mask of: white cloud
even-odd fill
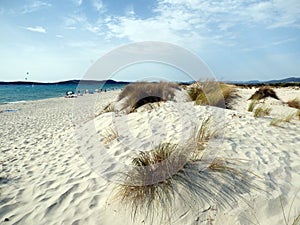
[[[110,36],[127,39],[131,41],[156,40],[186,43],[190,40],[194,44],[204,40],[212,43],[230,46],[234,45],[235,35],[236,30],[240,30],[240,27],[257,27],[273,29],[280,27],[293,27],[300,28],[300,1],[296,0],[269,0],[263,1],[251,0],[247,1],[239,0],[225,0],[221,1],[213,0],[158,0],[156,7],[153,10],[153,14],[150,18],[140,19],[132,10],[132,13],[125,13],[125,16],[115,16],[105,20]]]
[[[34,1],[33,3],[29,5],[25,5],[22,11],[23,14],[30,13],[46,8],[53,6],[50,3],[41,1]]]
[[[65,28],[71,30],[79,29],[84,30],[91,32],[95,34],[102,34],[103,30],[103,20],[99,19],[99,20],[93,23],[89,21],[89,19],[85,14],[81,13],[82,14],[74,14],[70,15],[64,19]]]
[[[27,27],[23,28],[29,31],[41,33],[46,33],[46,29],[40,26],[35,26],[37,27]]]
[[[133,5],[128,5],[125,10],[125,15],[131,17],[129,16],[134,16],[135,14],[134,8]]]
[[[57,34],[56,37],[59,38],[63,38],[63,35]]]
[[[68,30],[76,30],[77,28],[73,26],[69,26],[65,28]]]
[[[96,10],[100,12],[101,12],[105,11],[105,7],[102,1],[103,0],[93,0],[92,5],[93,3],[93,6],[95,9]]]
[[[64,18],[64,22],[65,26],[66,29],[73,30],[77,29],[77,25],[78,26],[82,24],[85,24],[87,20],[86,16],[82,15],[69,15],[69,16]]]

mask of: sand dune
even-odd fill
[[[132,221],[128,210],[112,197],[112,193],[117,186],[111,181],[116,178],[114,173],[128,167],[133,155],[141,151],[148,151],[161,142],[185,143],[193,131],[204,119],[211,115],[213,119],[212,128],[220,131],[220,138],[209,146],[217,156],[244,159],[243,167],[256,175],[264,190],[245,193],[244,197],[247,201],[242,200],[231,208],[221,209],[214,205],[205,205],[201,208],[186,212],[180,201],[176,202],[171,224],[281,224],[285,224],[284,211],[289,225],[300,212],[300,149],[300,121],[295,117],[288,123],[282,123],[278,126],[271,126],[270,122],[275,118],[295,113],[296,109],[288,107],[284,102],[300,96],[300,90],[285,88],[276,89],[278,97],[283,101],[268,99],[258,104],[272,108],[271,115],[255,119],[252,112],[246,111],[250,103],[249,97],[256,91],[252,89],[238,89],[239,97],[233,101],[233,111],[207,106],[196,106],[192,103],[178,100],[174,102],[168,101],[150,110],[144,110],[126,115],[113,112],[101,113],[102,109],[109,103],[116,100],[119,91],[84,96],[73,99],[58,98],[20,103],[0,105],[0,110],[17,109],[16,112],[0,112],[0,162],[0,224],[123,224],[148,224],[141,214],[137,221]],[[158,218],[152,224],[161,224]]]

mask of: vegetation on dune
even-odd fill
[[[271,111],[271,108],[267,108],[262,106],[257,108],[256,108],[254,112],[254,116],[255,118],[260,117],[269,116]]]
[[[162,222],[170,221],[172,213],[176,206],[176,201],[180,201],[180,205],[185,207],[189,210],[197,210],[205,204],[216,205],[223,207],[232,206],[239,198],[243,198],[241,194],[249,192],[250,189],[260,189],[252,183],[252,174],[248,171],[244,170],[239,166],[240,160],[230,160],[222,158],[216,158],[210,161],[205,160],[202,156],[203,151],[213,133],[209,128],[210,123],[210,119],[206,119],[188,142],[183,145],[168,143],[161,144],[149,151],[145,152],[141,152],[134,157],[131,163],[133,167],[130,171],[125,172],[124,181],[118,185],[115,196],[122,204],[122,206],[127,206],[131,213],[133,221],[140,216],[145,216],[143,220],[149,220],[149,224],[152,224],[154,218],[161,218]],[[201,164],[206,165],[204,169],[199,169]]]
[[[103,136],[103,143],[106,144],[107,144],[113,141],[119,137],[118,131],[112,128],[113,127],[109,127],[105,129],[105,134]]]
[[[123,109],[127,108],[131,108],[130,109],[131,112],[143,105],[149,103],[164,101],[170,100],[174,98],[176,89],[179,89],[179,85],[175,83],[165,82],[154,83],[144,82],[136,82],[138,83],[134,83],[127,85],[119,95],[118,97],[118,101],[125,99],[124,106],[123,104]]]
[[[288,106],[291,107],[298,109],[300,109],[300,100],[296,98],[287,102]]]
[[[115,109],[113,103],[112,102],[110,103],[103,108],[103,112],[106,113],[107,112],[111,112],[115,111]]]
[[[263,99],[267,97],[271,97],[276,99],[279,100],[280,100],[277,95],[276,93],[271,87],[267,86],[262,86],[264,87],[260,87],[249,99],[250,100],[259,100]]]
[[[235,84],[236,86],[244,88],[250,88],[250,89],[254,87],[254,88],[266,86],[266,85],[277,88],[280,87],[300,87],[300,83],[298,82],[285,82],[283,83],[271,83],[267,84],[263,83],[253,84]]]
[[[248,111],[250,112],[254,112],[253,111],[255,107],[258,103],[258,101],[256,100],[252,100],[249,105],[248,107]]]
[[[272,122],[271,120],[270,125],[275,126],[279,126],[279,124],[286,123],[288,123],[294,118],[295,114],[291,114],[289,115],[285,116],[287,117],[282,116],[281,118],[276,118],[272,119]]]
[[[290,204],[289,211],[288,210],[288,215],[286,215],[283,205],[282,198],[280,197],[281,208],[285,224],[287,225],[291,224],[292,225],[300,225],[300,212],[296,213],[296,215],[292,221],[291,220],[291,214],[292,208],[294,204],[295,198],[296,200],[297,195],[295,195]],[[292,223],[289,222],[291,221]]]
[[[236,91],[234,86],[229,84],[221,83],[214,81],[208,81],[200,82],[198,81],[190,86],[188,89],[188,93],[192,101],[195,101],[196,106],[197,105],[209,105],[213,106],[230,108],[230,102],[235,96],[236,98]]]

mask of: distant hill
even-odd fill
[[[300,77],[296,78],[298,77],[288,77],[290,78],[286,78],[278,80],[259,81],[259,80],[242,81],[230,81],[227,83],[240,84],[269,84],[286,83],[300,83]]]
[[[110,84],[129,84],[129,82],[118,81],[110,80],[97,81],[95,80],[67,80],[69,81],[51,82],[39,82],[21,81],[16,81],[8,82],[0,81],[0,85],[6,85],[10,84],[19,85],[47,85],[64,84],[101,84],[105,84],[103,83]]]
[[[262,83],[270,84],[279,83],[291,83],[295,82],[298,83],[300,82],[300,78],[292,77],[288,78],[287,78],[279,80],[272,80],[261,82]]]

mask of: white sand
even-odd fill
[[[284,224],[283,208],[289,225],[300,212],[300,125],[300,121],[295,118],[289,123],[282,123],[278,126],[270,126],[271,119],[295,113],[295,109],[288,107],[280,101],[268,99],[263,104],[272,108],[271,115],[263,118],[254,118],[253,113],[246,111],[250,102],[246,100],[256,91],[253,89],[239,89],[240,98],[236,99],[233,104],[234,110],[227,110],[204,106],[195,106],[190,102],[167,102],[156,108],[126,115],[107,112],[93,119],[94,114],[98,114],[104,106],[116,99],[119,91],[84,96],[76,99],[58,98],[21,103],[0,105],[0,110],[18,109],[18,112],[6,112],[0,113],[1,128],[0,133],[0,224],[96,224],[107,225],[144,224],[141,220],[133,222],[128,211],[111,199],[111,192],[115,186],[99,175],[99,170],[110,179],[114,178],[111,172],[117,171],[127,165],[135,152],[149,150],[158,143],[170,141],[183,144],[189,137],[195,126],[199,125],[209,114],[213,115],[214,129],[223,129],[225,136],[209,147],[217,149],[217,155],[230,158],[241,158],[247,160],[246,168],[260,177],[263,182],[273,187],[266,188],[267,192],[254,191],[245,195],[249,202],[241,201],[232,208],[222,210],[214,206],[204,213],[192,212],[185,214],[180,206],[180,201],[176,203],[172,224],[211,224],[247,224]],[[300,96],[300,91],[289,88],[276,89],[277,96],[285,102]],[[118,132],[118,138],[107,138],[113,129]]]

